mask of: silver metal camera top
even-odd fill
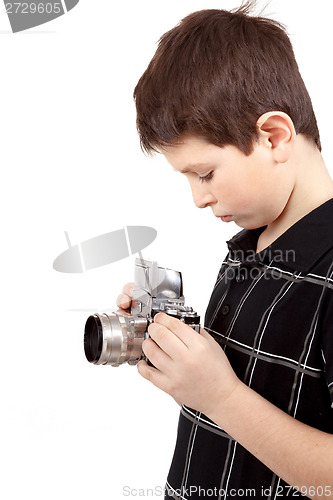
[[[150,261],[137,258],[135,262],[135,287],[133,293],[132,305],[131,310],[131,314],[144,316],[151,315],[152,310],[158,310],[162,309],[162,303],[167,302],[174,301],[182,305],[185,301],[183,294],[182,277],[180,272],[170,269],[159,267],[156,261]]]

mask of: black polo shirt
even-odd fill
[[[242,381],[269,401],[298,420],[322,431],[333,433],[333,275],[333,198],[302,218],[262,252],[256,253],[257,240],[264,227],[253,230],[242,230],[228,242],[229,253],[222,265],[206,312],[205,328],[223,348],[235,372]],[[274,499],[302,495],[293,490],[281,479],[202,413],[183,405],[180,416],[175,451],[166,485],[166,498],[198,499],[207,498],[219,499],[248,497]]]

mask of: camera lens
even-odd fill
[[[142,357],[142,343],[146,337],[146,333],[148,322],[146,318],[119,314],[114,313],[110,314],[105,313],[101,314],[97,313],[88,317],[85,325],[84,336],[84,349],[87,360],[91,363],[99,365],[105,365],[118,366],[126,362],[130,364],[136,364]]]
[[[97,315],[93,315],[88,318],[85,325],[84,340],[84,348],[86,357],[88,361],[92,363],[96,363],[99,359],[101,355],[102,351],[103,341],[103,331],[101,321]]]

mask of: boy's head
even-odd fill
[[[253,2],[249,1],[237,10],[229,12],[224,10],[204,10],[196,12],[183,19],[181,23],[161,37],[157,50],[147,69],[140,79],[134,91],[137,110],[137,125],[143,150],[150,154],[181,142],[184,137],[200,137],[217,146],[234,145],[246,155],[250,154],[258,138],[257,125],[258,119],[264,114],[271,111],[285,112],[291,118],[297,134],[302,134],[321,150],[319,131],[309,95],[300,74],[289,38],[281,25],[273,20],[249,15]]]

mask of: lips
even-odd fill
[[[232,221],[232,215],[224,215],[226,216],[221,216],[220,219],[225,222],[229,222]]]

